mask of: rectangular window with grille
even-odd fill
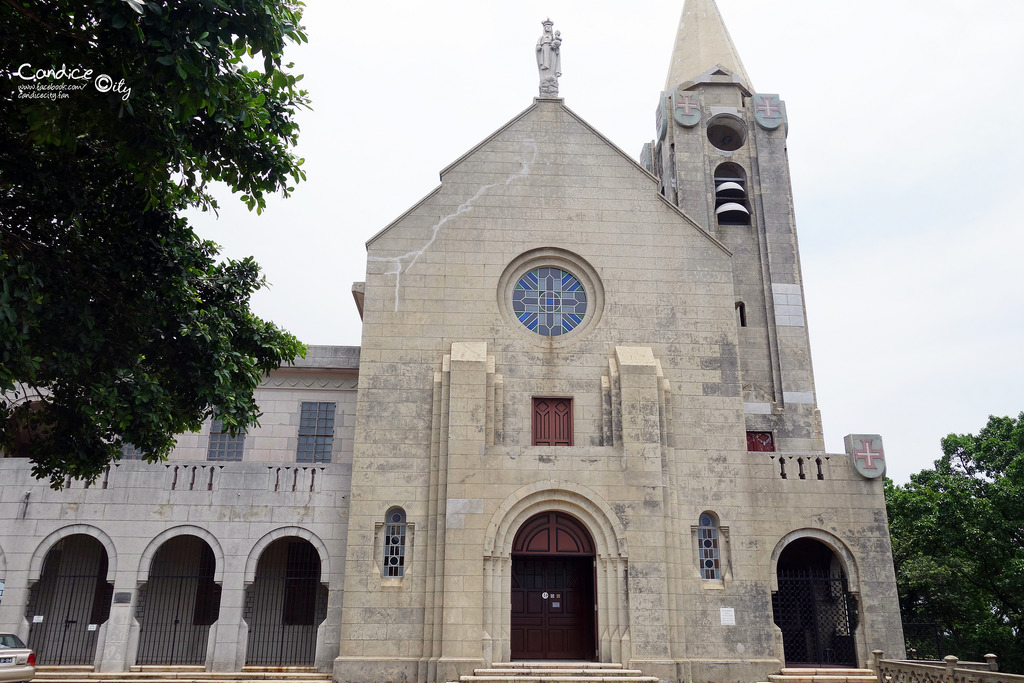
[[[535,398],[533,400],[532,423],[532,446],[573,446],[573,414],[571,398]]]
[[[208,461],[242,461],[246,434],[242,432],[233,437],[225,430],[221,421],[216,419],[212,421],[209,435],[208,456]]]
[[[336,407],[336,402],[302,402],[298,435],[297,462],[304,463],[331,463]]]
[[[132,444],[128,443],[124,443],[121,447],[121,460],[142,460],[142,453]]]

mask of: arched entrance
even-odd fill
[[[205,665],[210,626],[218,619],[221,590],[214,580],[215,562],[214,552],[205,541],[195,536],[182,535],[173,537],[161,545],[154,556],[146,585],[141,589],[136,615],[140,625],[140,637],[137,661],[138,665]]]
[[[587,529],[574,517],[559,511],[548,511],[533,516],[521,526],[514,539],[512,548],[510,645],[512,659],[571,659],[594,660],[596,655],[594,543]]]
[[[46,554],[39,580],[31,589],[26,615],[30,623],[28,646],[34,649],[40,665],[90,665],[94,662],[99,626],[108,620],[112,596],[112,584],[107,582],[108,562],[107,552],[99,540],[84,534],[73,534],[58,541]]]
[[[849,592],[847,578],[839,558],[827,545],[813,538],[798,538],[785,547],[779,556],[777,570],[778,590],[773,596],[773,617],[782,632],[786,667],[829,665],[836,666],[857,666],[854,634],[858,620],[857,599]]]
[[[315,547],[307,540],[295,536],[275,540],[260,555],[252,585],[246,589],[244,617],[249,626],[246,660],[248,666],[314,666],[318,626],[326,617],[327,589],[321,582],[321,559]]]

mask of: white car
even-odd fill
[[[34,652],[28,648],[16,635],[7,633],[0,633],[0,683],[28,683],[35,675],[35,668],[36,658]]]

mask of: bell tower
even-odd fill
[[[676,37],[665,87],[656,106],[656,139],[644,146],[640,162],[659,179],[660,193],[732,252],[740,369],[749,450],[824,451],[812,371],[786,145],[788,129],[785,105],[777,94],[756,92],[713,0],[686,0]]]

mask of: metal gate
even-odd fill
[[[307,541],[294,538],[277,540],[266,548],[260,558],[253,583],[247,590],[243,617],[249,625],[246,662],[250,666],[313,666],[315,658],[318,625],[326,618],[327,588],[321,584],[321,560],[314,546]]]
[[[856,654],[854,636],[858,618],[856,598],[848,592],[846,576],[831,576],[827,571],[779,569],[778,574],[779,591],[773,595],[774,621],[782,631],[786,666],[821,665],[856,666]]]
[[[154,558],[147,583],[140,591],[136,614],[141,627],[137,663],[141,665],[205,665],[210,626],[218,619],[221,589],[214,581],[215,557],[208,544],[195,536],[179,536],[164,543]]]
[[[99,626],[108,620],[112,595],[112,584],[106,582],[108,563],[106,551],[98,540],[89,536],[78,534],[61,539],[47,553],[39,581],[31,588],[26,614],[30,627],[28,645],[35,651],[38,665],[90,665],[94,663]]]

